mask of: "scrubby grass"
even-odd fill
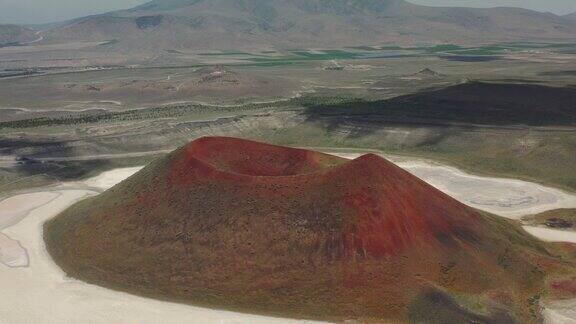
[[[271,108],[272,104],[249,104],[240,106],[214,106],[192,105],[180,105],[165,107],[159,107],[143,109],[137,109],[117,112],[85,113],[81,113],[71,114],[66,116],[53,118],[45,117],[5,122],[0,122],[0,130],[5,129],[21,129],[43,127],[51,127],[65,125],[74,125],[131,121],[170,118],[179,118],[189,116],[200,117],[224,115],[231,113],[238,113]]]
[[[17,191],[27,189],[40,187],[49,185],[55,183],[55,179],[43,174],[31,175],[26,174],[13,169],[0,169],[0,197],[6,194]]]
[[[309,106],[332,105],[352,104],[360,101],[360,99],[347,97],[322,97],[308,96],[283,101],[260,103],[251,103],[240,105],[221,106],[211,105],[185,104],[139,109],[134,109],[123,111],[113,111],[85,113],[70,113],[69,115],[58,117],[43,117],[4,122],[0,122],[0,133],[4,130],[37,128],[44,127],[52,128],[62,126],[132,121],[145,120],[153,120],[169,118],[176,119],[180,121],[222,116],[229,116],[233,114],[239,114],[264,111],[272,109],[277,111],[285,108]]]

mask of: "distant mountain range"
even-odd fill
[[[44,33],[44,42],[95,41],[113,41],[113,48],[127,50],[202,49],[279,48],[340,47],[373,44],[428,44],[447,43],[470,44],[525,40],[538,41],[563,41],[576,39],[576,19],[515,8],[476,9],[468,8],[443,8],[414,5],[403,0],[154,0],[146,4],[130,9],[77,19],[61,25]]]
[[[0,46],[4,46],[24,43],[32,41],[36,38],[33,30],[23,27],[15,25],[0,25]]]

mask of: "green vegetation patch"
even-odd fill
[[[171,118],[180,118],[188,116],[193,116],[197,117],[209,115],[210,116],[267,109],[280,106],[291,105],[291,101],[275,103],[271,103],[249,104],[236,106],[216,106],[192,104],[186,104],[121,111],[112,111],[70,114],[62,117],[44,117],[4,122],[0,122],[0,130],[5,129],[18,129],[59,126],[117,122]]]
[[[311,60],[323,60],[346,59],[353,59],[362,58],[361,54],[342,50],[324,50],[319,53],[307,51],[292,51],[292,53],[300,57]]]

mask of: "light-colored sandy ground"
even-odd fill
[[[468,174],[455,168],[427,163],[428,162],[399,162],[400,166],[415,175],[458,200],[472,207],[506,217],[518,219],[523,216],[561,208],[576,208],[576,196],[556,189],[529,182],[519,180],[496,178],[481,177]]]
[[[142,167],[135,167],[131,168],[123,168],[105,172],[99,175],[84,182],[84,183],[90,187],[94,187],[102,189],[108,189],[125,179],[136,173],[142,169]]]
[[[113,291],[67,278],[51,259],[46,251],[42,237],[42,226],[45,221],[55,216],[73,203],[111,187],[139,170],[138,167],[111,171],[81,183],[71,183],[36,194],[27,194],[10,198],[11,211],[18,210],[28,215],[19,222],[3,230],[4,234],[17,241],[28,250],[30,265],[25,268],[0,267],[0,324],[26,324],[30,323],[61,324],[76,323],[99,324],[123,323],[154,324],[161,323],[172,324],[213,323],[221,324],[296,323],[300,321],[258,316],[201,308],[157,301]],[[499,195],[506,195],[508,190],[514,192],[529,189],[532,184],[510,180],[475,177],[445,166],[417,163],[412,165],[404,160],[404,167],[432,181],[440,182],[443,177],[448,178],[436,186],[449,190],[463,189],[471,197],[495,197]],[[546,322],[555,324],[576,323],[576,302],[550,305],[545,311]],[[529,207],[517,208],[518,204],[495,204],[507,214],[505,208],[509,208],[516,214],[534,209],[540,203],[552,208],[554,199],[532,202]],[[532,233],[547,240],[576,240],[576,238],[561,236],[566,234],[537,230]],[[543,193],[550,192],[548,188],[542,187]],[[434,176],[435,169],[441,176]],[[21,203],[14,207],[15,202]]]
[[[20,244],[18,241],[16,241],[1,233],[0,234],[0,263],[12,268],[27,267],[29,264],[29,260],[27,252]]]
[[[16,224],[27,216],[31,210],[50,203],[56,199],[61,194],[54,192],[34,192],[36,193],[24,194],[8,198],[0,202],[0,230],[12,226]],[[26,249],[16,240],[0,232],[0,263],[10,267],[27,267],[29,264],[29,257]]]
[[[36,193],[24,194],[9,198],[0,202],[0,230],[3,228],[8,227],[15,224],[27,215],[30,210],[46,204],[57,198],[59,194],[52,192],[34,192]]]
[[[524,230],[533,235],[544,241],[555,242],[563,242],[576,243],[576,232],[570,231],[551,229],[542,227],[528,226],[523,226]]]
[[[0,167],[7,167],[5,168],[13,167],[17,165],[16,156],[0,156]],[[2,110],[1,108],[0,110]],[[0,113],[1,115],[1,111]],[[0,119],[1,121],[1,117]]]
[[[576,208],[576,195],[534,183],[512,179],[484,177],[472,175],[455,168],[423,160],[414,160],[410,161],[392,157],[387,157],[406,170],[456,199],[472,207],[505,217],[517,219],[523,216],[561,208]],[[362,154],[336,153],[335,155],[347,158],[356,158]]]
[[[576,324],[576,300],[567,300],[554,302],[548,304],[543,312],[545,320],[545,324]]]

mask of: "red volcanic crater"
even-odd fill
[[[468,321],[483,323],[539,322],[539,303],[549,277],[571,273],[569,262],[560,258],[553,247],[540,243],[521,230],[517,224],[478,212],[458,202],[381,157],[370,154],[351,161],[312,151],[282,147],[233,138],[212,137],[199,139],[148,166],[144,170],[103,194],[75,205],[46,225],[45,237],[50,253],[69,275],[95,284],[156,298],[251,312],[331,320],[357,319],[371,321],[460,323]]]
[[[338,214],[345,222],[338,224],[339,232],[334,234],[333,241],[339,247],[330,253],[345,254],[349,257],[376,257],[399,254],[403,249],[416,245],[427,245],[441,242],[445,244],[473,240],[478,236],[474,233],[481,219],[477,213],[436,190],[431,190],[430,186],[391,163],[373,154],[369,154],[350,162],[328,155],[304,150],[285,148],[229,138],[205,138],[194,142],[184,148],[181,156],[172,164],[166,185],[176,191],[178,187],[187,188],[204,182],[217,183],[225,187],[243,186],[235,195],[236,199],[248,200],[257,198],[268,202],[269,206],[278,205],[274,213],[300,210],[288,220],[307,224],[325,222],[319,218]],[[330,206],[325,206],[331,213],[310,214],[318,205],[326,204],[327,199]]]

